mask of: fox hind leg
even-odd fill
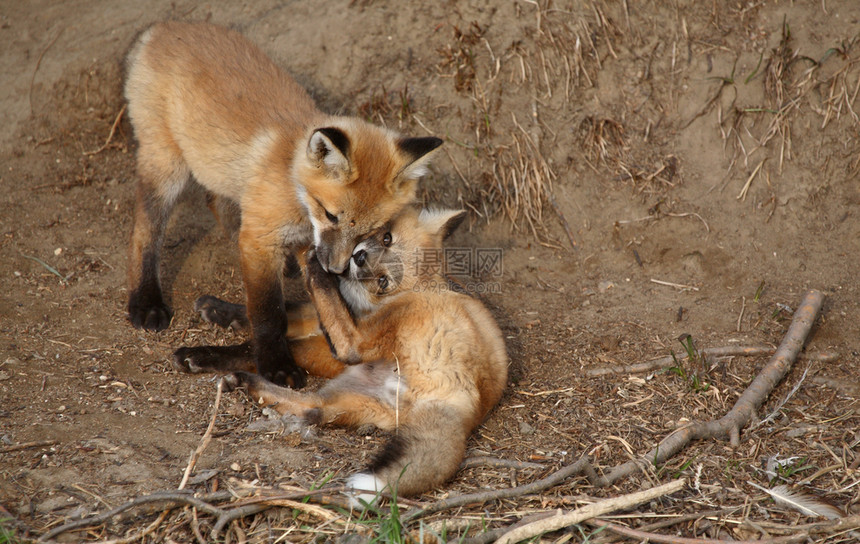
[[[254,401],[260,404],[271,406],[280,414],[290,414],[302,417],[308,412],[317,409],[321,403],[320,397],[313,393],[301,393],[289,388],[278,385],[258,374],[245,372],[236,372],[236,373],[225,376],[225,384],[232,389],[240,387],[246,387],[248,393]]]
[[[137,186],[133,233],[130,247],[129,264],[129,296],[128,309],[129,319],[136,328],[157,331],[167,329],[171,319],[171,312],[164,300],[160,278],[160,255],[167,223],[175,203],[190,178],[190,172],[179,154],[164,158],[165,153],[152,153],[142,141],[138,154],[138,165],[141,178]]]

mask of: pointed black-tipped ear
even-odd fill
[[[412,158],[413,161],[417,160],[442,145],[443,140],[435,137],[416,137],[414,138],[402,138],[397,143],[398,147],[408,156]]]
[[[405,178],[416,179],[426,174],[429,161],[429,154],[443,143],[443,140],[435,137],[418,137],[414,138],[403,138],[397,141],[397,146],[410,162],[405,167],[402,174]]]
[[[464,221],[468,214],[467,210],[461,210],[448,218],[441,231],[442,237],[443,240],[447,239]]]
[[[440,240],[448,238],[459,226],[467,216],[467,210],[429,209],[422,209],[419,215],[419,221],[429,233],[438,235]]]
[[[308,157],[315,164],[324,165],[329,168],[336,169],[347,169],[349,164],[349,158],[350,141],[346,134],[340,129],[332,127],[326,127],[315,130],[309,139],[307,151]]]

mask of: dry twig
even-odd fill
[[[731,542],[733,544],[789,544],[797,542],[804,542],[808,537],[808,535],[794,535],[783,537],[761,539],[740,541],[731,541],[712,539],[688,538],[669,535],[657,534],[629,528],[615,524],[597,520],[595,524],[622,535],[648,542],[667,544],[715,544]]]
[[[612,374],[631,374],[655,371],[675,365],[678,354],[674,358],[670,355],[650,361],[628,365],[610,365],[584,369],[584,375],[591,377],[597,377]],[[757,356],[773,354],[775,350],[767,346],[723,346],[698,350],[699,354],[706,357]],[[838,359],[839,354],[831,351],[811,354],[799,354],[798,358],[819,362],[829,363]],[[686,359],[689,356],[685,353],[679,356]]]
[[[224,379],[222,378],[218,382],[215,402],[214,404],[212,417],[199,446],[192,453],[180,484],[178,488],[180,490],[184,489],[187,483],[191,473],[199,458],[210,442],[212,437],[212,433],[217,416],[223,391]]]
[[[590,481],[597,479],[588,457],[582,457],[577,461],[559,470],[540,480],[512,488],[493,490],[455,496],[441,500],[419,509],[407,513],[403,518],[403,525],[413,520],[444,510],[469,504],[484,503],[489,501],[537,493],[555,486],[566,479],[584,472],[586,473]]]
[[[678,491],[685,487],[686,479],[680,479],[646,490],[600,501],[566,513],[559,512],[559,515],[537,521],[509,531],[496,541],[497,544],[511,544],[534,537],[543,533],[557,530],[602,515],[615,511],[636,506],[643,503]]]
[[[8,446],[0,447],[0,453],[8,453],[22,450],[31,448],[46,447],[55,445],[59,443],[58,441],[54,440],[46,440],[44,441],[39,441],[29,442],[18,444]]]
[[[105,142],[102,146],[95,150],[87,152],[83,152],[84,155],[94,155],[99,153],[108,147],[113,137],[121,119],[126,110],[127,105],[123,105],[120,111],[117,115],[110,130],[109,134]]]

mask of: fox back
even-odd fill
[[[159,256],[168,219],[178,196],[192,178],[215,196],[237,203],[240,214],[238,240],[249,320],[254,334],[253,347],[259,372],[280,382],[301,386],[305,377],[292,359],[285,338],[287,325],[281,283],[285,251],[294,254],[314,244],[317,259],[326,271],[339,274],[345,269],[358,242],[385,225],[414,199],[418,179],[426,172],[431,152],[442,143],[438,138],[409,138],[354,117],[330,116],[319,111],[306,91],[248,40],[232,30],[210,24],[169,22],[156,24],[142,34],[128,55],[128,75],[125,89],[129,115],[138,140],[138,184],[132,240],[129,253],[129,317],[133,325],[157,331],[168,327],[171,316],[160,285]]]

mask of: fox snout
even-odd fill
[[[337,251],[329,245],[322,244],[316,248],[316,254],[320,264],[326,272],[338,275],[342,274],[347,268],[352,257],[351,247],[348,251]]]

